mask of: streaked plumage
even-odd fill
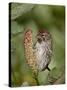
[[[45,68],[49,69],[48,66],[51,60],[52,50],[52,41],[51,34],[48,32],[44,30],[39,30],[36,37],[37,39],[37,41],[35,45],[34,46],[34,53],[36,57],[37,69],[40,71],[47,69]]]

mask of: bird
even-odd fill
[[[34,51],[34,55],[36,56],[36,60],[37,70],[40,71],[44,71],[46,68],[49,72],[50,70],[51,69],[47,66],[50,64],[51,61],[52,51],[53,46],[52,48],[53,44],[52,46],[52,37],[50,33],[46,30],[45,29],[41,29],[39,30],[38,31],[36,37],[37,40],[36,41],[33,47]]]

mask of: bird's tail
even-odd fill
[[[48,71],[51,71],[49,67],[47,65],[47,67],[42,69],[43,72],[46,68]]]
[[[49,71],[51,71],[49,67],[47,65],[46,69]]]

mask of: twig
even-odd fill
[[[34,74],[34,77],[33,77],[36,81],[37,85],[40,85],[38,79],[38,74]]]

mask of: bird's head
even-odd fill
[[[51,36],[49,32],[47,30],[41,29],[42,30],[38,30],[37,36],[37,40],[40,44],[43,40],[45,42],[51,38]]]

